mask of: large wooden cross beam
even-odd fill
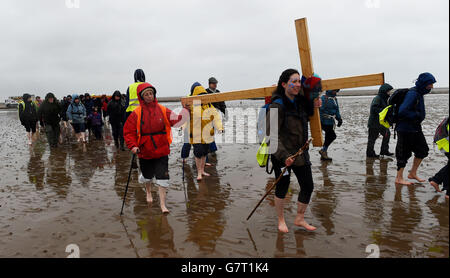
[[[182,104],[191,104],[195,101],[201,101],[201,103],[212,103],[217,102],[264,97],[271,96],[275,88],[274,86],[261,88],[212,94],[189,97],[185,97],[181,99]],[[376,74],[373,74],[347,77],[334,79],[322,80],[322,86],[323,90],[329,90],[360,87],[380,85],[384,84],[384,73],[380,73]],[[306,18],[302,18],[295,21],[295,22],[302,73],[306,77],[311,77],[314,72],[307,23]],[[310,119],[310,123],[311,135],[313,139],[313,146],[323,146],[323,140],[320,119],[319,109],[316,107],[314,114]]]

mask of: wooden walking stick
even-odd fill
[[[253,214],[259,206],[267,196],[281,179],[287,170],[287,167],[285,167],[280,175],[276,180],[266,192],[265,194],[258,203],[249,215],[246,220],[248,221]],[[309,144],[311,143],[312,139],[309,139],[305,144],[305,145],[301,147],[297,153],[289,157],[289,158],[294,160],[305,151],[309,148]]]

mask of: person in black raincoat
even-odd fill
[[[119,140],[120,142],[120,149],[124,152],[124,145],[123,128],[125,117],[125,111],[126,107],[122,100],[120,91],[116,90],[113,94],[112,98],[107,107],[107,113],[109,116],[109,121],[111,125],[114,139],[115,145],[118,150],[119,147]]]
[[[40,106],[38,112],[38,118],[42,119],[44,125],[47,138],[50,147],[57,147],[59,135],[60,135],[60,125],[61,115],[62,109],[53,93],[48,93],[45,98],[45,100]]]

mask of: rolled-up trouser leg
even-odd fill
[[[398,138],[396,148],[396,149],[397,171],[401,169],[401,168],[405,168],[408,160],[411,156],[412,155],[412,151],[411,140],[408,138],[413,136],[410,132],[398,132]]]

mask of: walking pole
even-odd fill
[[[282,172],[276,180],[266,192],[265,194],[257,204],[255,207],[249,215],[246,220],[248,221],[253,214],[259,206],[267,196],[281,179],[287,170],[287,167],[285,167]],[[288,157],[295,160],[296,158],[309,148],[309,145],[312,140],[313,139],[309,139],[305,144],[297,153],[292,156]]]
[[[184,166],[185,168],[185,159],[183,159],[183,163],[182,174],[182,180],[184,184],[185,171]]]
[[[133,154],[131,161],[130,169],[129,172],[128,179],[124,195],[123,202],[120,214],[121,216],[123,213],[123,209],[125,202],[126,197],[129,184],[132,170],[132,166],[135,159],[136,154]]]

